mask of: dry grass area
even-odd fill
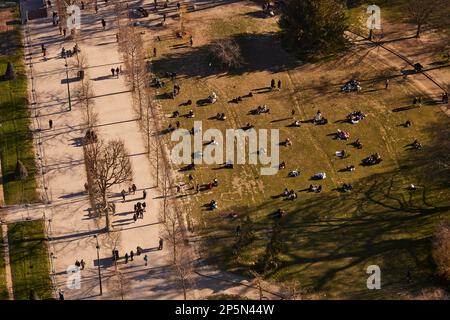
[[[207,184],[217,177],[220,182],[219,188],[197,192],[186,187],[180,196],[189,204],[196,222],[197,232],[203,236],[204,252],[210,261],[228,270],[246,273],[263,256],[277,224],[281,226],[282,251],[279,257],[281,263],[277,268],[266,273],[266,277],[282,281],[298,280],[304,288],[328,298],[404,298],[434,284],[433,267],[430,261],[431,239],[438,221],[450,216],[448,172],[437,163],[447,151],[448,119],[430,99],[413,87],[409,80],[376,60],[369,50],[356,47],[341,56],[311,64],[298,61],[283,49],[278,37],[276,18],[261,18],[259,6],[239,2],[189,14],[185,29],[193,36],[194,46],[189,47],[187,37],[178,40],[168,28],[160,31],[161,41],[148,40],[158,48],[158,56],[153,59],[155,73],[163,78],[166,72],[176,72],[181,91],[175,99],[165,99],[165,93],[172,90],[173,83],[166,77],[167,86],[157,91],[168,123],[181,122],[181,127],[191,129],[194,120],[203,120],[203,131],[209,128],[240,128],[251,122],[257,129],[279,129],[281,141],[288,137],[293,141],[292,147],[280,147],[280,157],[288,167],[274,176],[260,176],[259,166],[243,165],[227,170],[218,165],[202,165],[191,172],[197,185]],[[209,63],[209,46],[214,41],[231,37],[240,44],[246,64],[240,68],[226,72]],[[251,217],[255,237],[237,252],[232,250],[238,240],[234,233],[236,226],[243,224],[247,216]],[[382,268],[382,290],[372,291],[366,288],[366,266],[377,264]],[[327,172],[327,178],[319,183],[324,187],[321,194],[306,192],[312,175],[321,171]],[[340,94],[340,86],[354,76],[361,81],[363,89],[360,93]],[[378,151],[385,159],[378,166],[366,167],[361,165],[361,160]],[[360,110],[368,116],[356,125],[345,122],[346,115],[355,110]],[[198,106],[194,102],[206,98],[213,90],[220,98],[214,105]],[[329,121],[328,125],[318,126],[308,122],[319,110]],[[294,202],[278,196],[284,188],[293,189],[300,195]],[[270,106],[271,114],[253,115],[248,112],[263,104]],[[348,131],[352,137],[347,141],[334,140],[333,135],[338,129]],[[271,79],[282,79],[281,91],[260,90],[269,86]],[[195,113],[195,118],[168,118],[176,109],[184,116],[191,108]],[[245,95],[252,91],[254,96],[238,104],[228,103],[233,97]],[[337,189],[343,183],[351,183],[355,189],[350,193],[340,193]],[[207,211],[204,206],[213,199],[218,202],[219,210]],[[425,98],[422,107],[411,107],[412,99],[417,96]],[[287,211],[287,216],[280,220],[272,216],[279,207]],[[423,150],[411,150],[410,145],[416,138],[424,145]],[[347,150],[351,157],[338,160],[334,151]],[[293,109],[297,120],[304,121],[300,128],[291,127]],[[289,178],[287,174],[292,169],[300,169],[300,177]],[[220,111],[227,115],[226,122],[212,119]],[[360,150],[350,145],[358,137],[364,145]],[[389,90],[384,89],[385,76],[392,76]],[[355,165],[356,172],[341,172],[347,165]],[[226,217],[232,210],[239,215],[235,220]],[[406,189],[412,183],[420,187],[413,192]],[[409,119],[413,125],[407,129],[402,124]],[[193,106],[179,106],[190,99]],[[409,270],[413,279],[408,281],[406,275]]]

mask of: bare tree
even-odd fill
[[[425,0],[427,1],[419,0],[408,0],[407,3],[408,10],[412,18],[417,26],[416,34],[416,38],[419,38],[422,31],[422,27],[429,21],[430,17],[433,13],[438,7],[440,0]]]
[[[119,47],[124,58],[125,67],[127,79],[133,93],[133,97],[138,108],[139,119],[142,119],[144,106],[149,105],[150,101],[146,101],[147,96],[145,91],[149,80],[148,78],[147,67],[145,60],[145,52],[143,42],[141,35],[133,25],[121,25],[119,28]]]
[[[100,196],[100,205],[105,215],[106,225],[106,230],[109,231],[110,225],[109,215],[110,207],[108,199],[108,193],[111,187],[127,182],[130,182],[132,178],[132,173],[131,164],[124,142],[121,140],[112,140],[105,143],[100,140],[99,141],[85,145],[85,157],[87,170],[93,184]]]
[[[225,39],[223,40],[217,41],[212,44],[210,51],[212,60],[216,63],[225,68],[233,68],[241,66],[243,64],[243,60],[240,47],[236,41],[229,39]]]

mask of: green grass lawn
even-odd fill
[[[278,224],[282,247],[277,267],[265,273],[265,277],[287,282],[298,280],[302,287],[325,298],[403,298],[433,284],[433,265],[430,258],[431,238],[439,221],[450,217],[449,172],[438,163],[448,152],[448,119],[437,106],[413,86],[407,78],[393,77],[390,90],[384,90],[384,76],[396,75],[394,71],[369,56],[366,51],[353,50],[347,54],[315,64],[305,64],[295,60],[281,48],[274,20],[261,19],[251,13],[253,9],[247,7],[237,14],[206,20],[192,28],[195,39],[202,38],[202,44],[189,48],[173,50],[183,41],[172,39],[158,43],[161,56],[154,61],[155,73],[162,75],[167,71],[177,72],[182,93],[173,100],[160,97],[168,123],[181,122],[183,128],[191,129],[194,120],[203,120],[203,132],[209,128],[240,128],[249,122],[257,128],[280,130],[280,141],[288,137],[294,142],[292,147],[280,147],[280,160],[286,162],[287,168],[274,176],[260,176],[259,166],[239,165],[232,170],[218,169],[220,165],[201,165],[192,173],[199,184],[208,183],[217,177],[221,185],[216,189],[199,192],[187,191],[186,197],[197,223],[197,231],[203,236],[205,253],[209,261],[227,270],[245,273],[263,257]],[[232,36],[240,43],[247,65],[228,74],[208,65],[208,46],[211,41]],[[233,98],[269,85],[272,78],[283,80],[283,90],[253,95],[238,104],[227,103]],[[248,215],[252,220],[253,238],[234,251],[238,238],[233,234],[237,225],[244,225]],[[368,290],[366,268],[373,264],[379,265],[382,271],[382,290]],[[295,110],[295,119],[310,120],[319,109],[330,123],[321,127],[306,122],[299,128],[290,127],[292,120],[291,110]],[[340,85],[355,76],[362,82],[363,90],[360,94],[341,94]],[[383,157],[383,163],[372,167],[360,166],[360,160],[378,151]],[[346,115],[355,110],[360,110],[368,116],[356,126],[345,122]],[[198,107],[195,102],[208,96],[213,90],[219,95],[219,101],[213,105]],[[300,197],[294,202],[278,196],[284,188],[294,189]],[[191,109],[195,111],[195,119],[168,119],[169,115],[177,109],[182,116]],[[248,112],[262,104],[268,104],[272,113],[255,116]],[[349,131],[352,137],[347,141],[334,140],[333,135],[338,129]],[[207,211],[203,206],[214,198],[219,202],[219,211]],[[353,193],[341,193],[335,190],[345,182],[354,185]],[[423,95],[425,102],[421,108],[411,108],[412,98]],[[311,175],[321,171],[327,172],[327,179],[319,182],[311,181]],[[323,192],[319,194],[304,191],[311,184],[322,184]],[[271,215],[279,208],[286,210],[287,216],[279,221]],[[425,147],[420,152],[408,147],[417,138]],[[351,155],[348,159],[337,159],[334,152],[344,149]],[[219,111],[227,114],[227,120],[223,122],[212,119]],[[296,178],[287,178],[287,172],[298,168],[302,174]],[[350,145],[358,137],[365,146],[359,150]],[[356,165],[356,171],[351,173],[340,171],[348,165]],[[410,183],[421,186],[415,193],[406,189]],[[237,219],[231,221],[226,215],[233,211],[239,214]],[[172,89],[172,83],[168,80],[168,88],[158,90],[159,95]],[[193,106],[185,107],[179,105],[189,99],[193,100]],[[409,129],[401,125],[408,119],[414,124]],[[411,283],[406,280],[408,269],[412,275]]]
[[[7,47],[2,46],[0,53],[0,75],[4,75],[8,61],[12,62],[17,75],[17,79],[13,81],[8,81],[0,80],[0,138],[1,164],[2,166],[4,194],[6,204],[28,203],[36,201],[38,197],[36,190],[35,171],[36,171],[32,137],[30,130],[30,115],[28,106],[27,91],[27,80],[23,58],[23,50],[20,29],[17,27],[12,31],[1,32],[1,36],[5,38],[4,44],[7,43]],[[25,181],[16,181],[14,178],[14,172],[17,160],[21,160],[27,168],[29,176]]]
[[[13,281],[14,297],[17,300],[29,300],[30,290],[34,290],[40,299],[49,299],[53,298],[52,284],[50,276],[50,268],[48,258],[47,240],[45,239],[44,224],[43,220],[16,223],[8,225],[8,234],[10,247],[11,267]]]
[[[5,267],[4,253],[3,246],[3,235],[1,227],[0,229],[0,251],[1,249],[0,256],[0,300],[7,300],[8,298],[8,293],[6,284]]]

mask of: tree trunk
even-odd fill
[[[416,38],[420,38],[421,31],[422,25],[421,23],[418,23],[417,27]]]
[[[103,200],[105,208],[105,228],[108,233],[110,230],[109,210],[108,198],[106,192],[106,190],[103,195]]]

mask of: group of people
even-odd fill
[[[359,123],[359,121],[365,118],[365,114],[360,111],[354,111],[348,115],[347,118],[348,121],[353,124]]]
[[[144,217],[144,212],[146,212],[146,202],[137,202],[134,206],[134,210],[133,219],[135,223],[137,220],[138,219],[143,219]]]
[[[84,270],[85,266],[85,263],[83,259],[79,260],[81,261],[76,260],[75,262],[75,266],[81,269],[82,270]]]
[[[122,72],[122,66],[121,66],[114,68],[114,67],[110,69],[110,71],[112,75],[112,77],[114,77],[119,78],[119,74],[123,73]]]
[[[378,153],[374,153],[376,154],[373,154],[363,160],[363,164],[366,165],[374,165],[380,163],[382,160],[382,158],[380,154]]]
[[[283,196],[286,197],[287,200],[294,200],[298,198],[298,197],[297,193],[293,190],[294,189],[288,190],[286,187],[283,192]]]

